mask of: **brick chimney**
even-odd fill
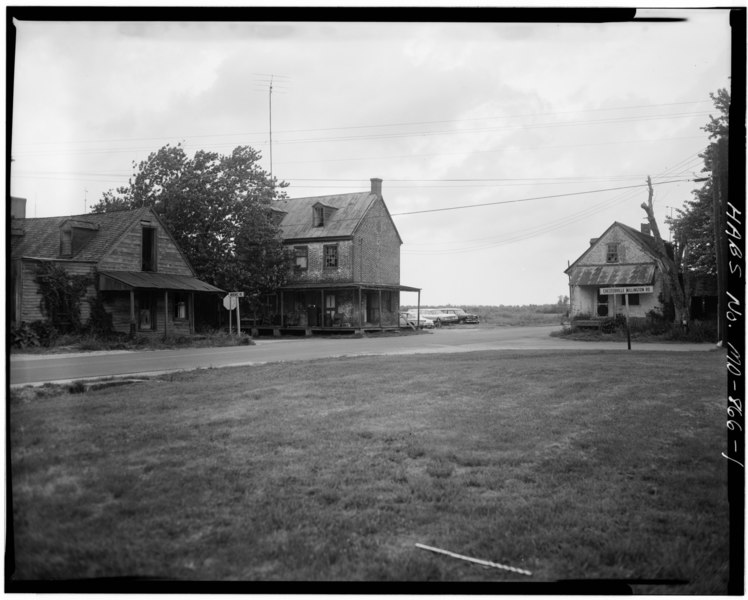
[[[11,197],[11,218],[20,219],[25,219],[26,215],[26,199],[19,197]]]
[[[371,178],[371,193],[381,196],[382,188],[382,179],[378,178]]]
[[[640,226],[641,232],[642,233],[646,235],[651,235],[651,228],[649,224],[642,223]]]

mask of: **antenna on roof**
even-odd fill
[[[84,213],[88,212],[87,211],[87,189],[84,188]]]
[[[263,83],[267,83],[268,87],[269,117],[269,156],[270,166],[269,171],[271,180],[272,180],[273,168],[272,143],[272,97],[274,86],[274,79],[277,77],[283,79],[283,78],[287,79],[286,76],[270,74],[269,75],[263,74],[255,74],[270,78]],[[282,81],[280,82],[284,84],[288,82]],[[285,91],[282,87],[281,92]]]

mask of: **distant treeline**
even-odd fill
[[[544,325],[559,324],[562,318],[566,315],[569,306],[564,303],[557,303],[553,304],[503,305],[422,305],[420,309],[429,308],[463,308],[466,312],[478,315],[480,323],[498,325]],[[416,305],[405,305],[400,310],[416,309]]]

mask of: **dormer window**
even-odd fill
[[[313,205],[313,227],[323,227],[329,222],[331,218],[337,210],[335,207],[323,204],[319,202]]]
[[[92,239],[96,236],[98,229],[98,225],[87,221],[79,220],[66,220],[60,227],[60,256],[68,258],[75,256]]]
[[[618,263],[619,259],[618,244],[616,243],[607,243],[606,262],[609,263]]]
[[[321,205],[317,205],[313,207],[313,227],[323,227],[325,221],[324,216],[324,207]]]

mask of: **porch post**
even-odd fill
[[[326,325],[325,321],[326,315],[326,310],[324,294],[324,290],[321,288],[320,293],[321,302],[320,309],[317,314],[320,315],[321,319],[320,327],[325,327]]]
[[[382,291],[380,288],[378,292],[379,298],[378,297],[379,303],[379,308],[378,306],[379,314],[379,324],[380,330],[382,327]]]
[[[133,335],[135,334],[137,328],[136,325],[137,324],[135,314],[135,296],[134,289],[130,288],[130,334]]]
[[[420,301],[421,291],[419,288],[418,292],[417,307],[417,327],[420,326]]]
[[[168,292],[169,291],[165,290],[164,297],[165,304],[164,323],[164,336],[166,337],[168,333]]]
[[[358,289],[358,307],[359,325],[359,329],[362,329],[363,325],[362,305],[361,288],[360,286]]]
[[[284,292],[280,290],[280,327],[284,327]]]
[[[195,333],[195,326],[194,303],[194,292],[190,292],[188,299],[189,323],[190,333],[193,334]]]

